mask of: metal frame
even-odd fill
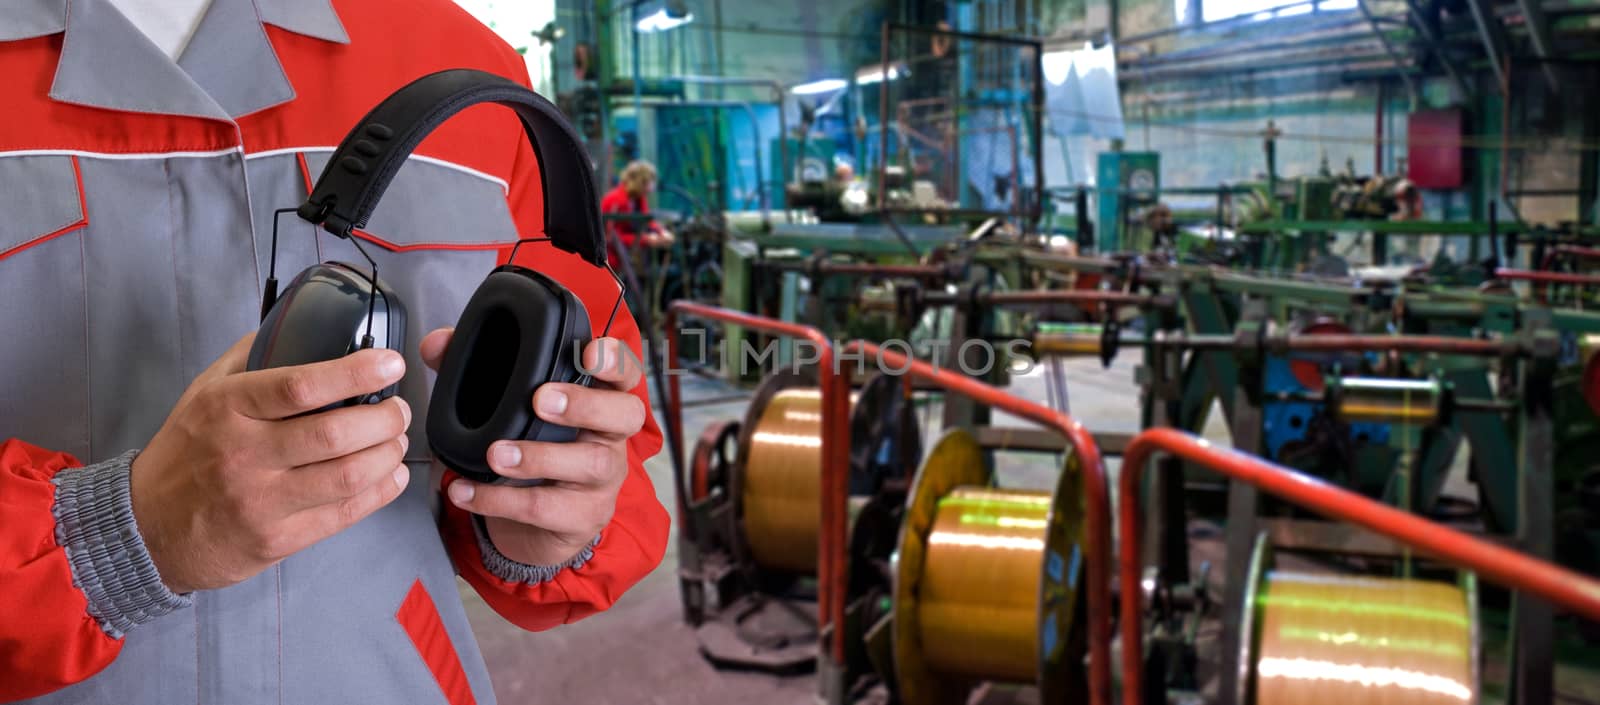
[[[678,315],[690,315],[809,341],[818,347],[818,379],[823,401],[821,451],[822,459],[822,493],[818,554],[818,634],[831,635],[829,647],[819,651],[819,666],[826,663],[842,669],[844,658],[843,614],[846,583],[845,569],[849,450],[848,380],[837,369],[832,342],[817,328],[681,300],[668,306],[665,321],[669,364],[679,359]],[[683,473],[675,469],[675,492],[680,520],[679,537],[680,547],[693,545],[698,535],[685,498]],[[666,410],[677,448],[682,448],[682,400],[679,375],[669,375]]]
[[[955,39],[1016,45],[1033,48],[1035,62],[1039,62],[1044,50],[1042,41],[1018,36],[967,32],[931,27],[885,22],[881,28],[880,65],[887,72],[892,61],[890,49],[896,33],[944,36]],[[878,83],[879,105],[879,159],[877,183],[880,208],[887,205],[886,170],[889,163],[889,91],[891,81],[886,77]],[[1043,70],[1037,68],[1032,72],[1031,109],[1034,113],[1029,130],[1029,137],[1036,151],[1043,143],[1044,99]],[[1033,160],[1035,194],[1027,208],[1026,223],[1036,224],[1040,221],[1043,204],[1044,174],[1043,160],[1036,154]]]
[[[1171,429],[1157,428],[1140,433],[1129,445],[1119,477],[1119,497],[1138,497],[1143,473],[1138,471],[1156,452],[1174,455],[1334,519],[1353,523],[1394,539],[1455,566],[1474,571],[1495,582],[1571,610],[1590,619],[1600,619],[1600,581],[1411,514],[1238,451],[1218,447],[1191,434]],[[1142,530],[1138,502],[1120,502],[1117,523],[1123,545],[1119,553],[1120,627],[1122,643],[1124,705],[1142,705],[1143,665],[1140,543]],[[1101,633],[1111,616],[1090,610],[1092,635]],[[1105,521],[1090,504],[1090,522]],[[1091,534],[1106,535],[1109,525],[1090,528]]]

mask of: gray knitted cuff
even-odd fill
[[[163,583],[136,526],[130,499],[130,468],[136,449],[105,462],[62,471],[55,475],[56,495],[52,511],[56,520],[55,539],[66,551],[75,585],[85,593],[89,612],[109,636],[120,639],[131,629],[191,604],[190,598],[172,593]]]
[[[509,582],[535,584],[551,580],[564,569],[575,569],[580,568],[592,559],[595,549],[601,538],[599,534],[582,550],[574,557],[563,563],[555,565],[540,566],[530,565],[518,562],[503,555],[493,544],[489,537],[484,523],[481,517],[473,514],[472,518],[476,536],[483,558],[484,565],[493,575]]]

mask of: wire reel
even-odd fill
[[[967,430],[951,429],[935,444],[920,468],[907,501],[895,569],[893,617],[893,681],[899,700],[907,705],[952,705],[967,702],[969,691],[981,681],[1037,684],[1044,704],[1079,702],[1086,696],[1082,670],[1085,642],[1079,589],[1082,566],[1083,508],[1076,456],[1070,456],[1053,492],[998,488],[978,442]]]
[[[809,599],[804,579],[816,575],[820,526],[822,418],[821,394],[814,375],[781,371],[766,377],[758,388],[742,422],[727,421],[708,426],[694,449],[688,492],[693,517],[704,517],[698,530],[683,533],[692,543],[680,547],[681,577],[686,619],[695,627],[702,654],[715,665],[785,674],[811,669],[816,664],[817,626],[809,611],[788,598]],[[857,602],[875,602],[890,590],[886,573],[903,503],[890,480],[920,460],[920,438],[900,377],[877,376],[852,395],[852,437],[850,481],[850,579],[845,598]],[[871,622],[847,619],[850,664],[865,664],[857,631]],[[707,600],[706,584],[714,589],[714,599]],[[852,665],[852,673],[868,670],[864,665]]]
[[[738,504],[742,540],[740,550],[762,572],[793,576],[813,576],[816,572],[820,528],[822,401],[814,376],[781,371],[763,380],[748,408],[739,435],[737,460],[729,477],[730,493]],[[910,405],[905,401],[901,378],[878,374],[851,397],[851,451],[850,488],[852,521],[868,496],[875,494],[892,474],[914,465],[920,458],[920,438]]]
[[[1344,705],[1373,702],[1413,705],[1478,704],[1481,686],[1476,578],[1463,572],[1455,583],[1431,580],[1276,571],[1269,541],[1264,533],[1257,537],[1242,598],[1248,606],[1242,622],[1240,695],[1235,701],[1249,705],[1292,703],[1307,705]]]
[[[701,434],[693,451],[690,470],[691,477],[689,492],[692,501],[698,503],[710,498],[713,492],[722,490],[726,486],[728,477],[732,470],[740,428],[740,423],[730,420],[710,423]]]

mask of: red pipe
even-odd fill
[[[1065,303],[1080,302],[1141,305],[1155,301],[1152,296],[1115,291],[1089,290],[1048,290],[1044,291],[1026,291],[992,292],[980,295],[979,302],[996,305],[1044,303]]]
[[[870,358],[876,358],[886,372],[900,372],[960,394],[980,403],[1058,430],[1068,441],[1076,453],[1083,473],[1087,510],[1087,569],[1090,660],[1089,673],[1091,705],[1104,705],[1110,702],[1111,678],[1110,643],[1111,638],[1109,581],[1110,571],[1110,512],[1104,463],[1098,447],[1087,429],[1071,417],[950,370],[945,370],[857,339],[847,344],[839,357],[851,358],[864,353]],[[843,572],[835,574],[837,579],[843,580]]]
[[[1515,351],[1515,344],[1503,341],[1443,336],[1317,334],[1313,335],[1290,336],[1281,341],[1268,342],[1269,347],[1281,343],[1290,351],[1332,351],[1365,352],[1369,351],[1430,352],[1453,354],[1495,356]]]
[[[1119,476],[1119,526],[1122,543],[1119,554],[1124,705],[1142,705],[1140,687],[1142,683],[1141,526],[1138,501],[1142,470],[1152,453],[1162,451],[1228,476],[1233,480],[1247,482],[1288,501],[1337,520],[1356,524],[1415,548],[1444,561],[1475,572],[1498,584],[1530,593],[1593,620],[1600,620],[1600,581],[1455,530],[1235,450],[1215,446],[1205,440],[1170,428],[1153,428],[1138,434],[1126,448]]]
[[[854,263],[822,263],[819,268],[820,273],[826,275],[834,274],[843,275],[884,276],[935,279],[948,278],[950,269],[941,266],[921,265],[860,264]],[[795,267],[799,271],[806,271],[810,267],[800,264]]]
[[[1600,285],[1600,276],[1569,273],[1500,268],[1495,271],[1495,277],[1499,279],[1531,281],[1541,283],[1555,283],[1593,286]]]
[[[844,633],[843,626],[845,573],[844,564],[849,460],[848,387],[836,364],[832,342],[817,328],[679,299],[669,304],[665,321],[669,365],[678,359],[678,314],[686,314],[809,341],[818,348],[817,368],[822,401],[822,433],[820,453],[823,459],[818,556],[818,615],[819,633],[827,633],[824,627],[833,624],[830,654],[835,665],[844,663]],[[676,447],[682,449],[682,406],[679,374],[669,374],[667,413],[672,417],[671,430],[675,436]],[[684,487],[676,488],[680,524],[688,518],[683,495]]]
[[[1558,245],[1551,248],[1550,252],[1546,256],[1543,265],[1547,267],[1556,256],[1566,255],[1581,259],[1600,259],[1600,248],[1571,245]]]

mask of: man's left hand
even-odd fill
[[[493,471],[507,478],[546,480],[544,484],[532,487],[490,485],[457,478],[446,491],[454,505],[483,517],[493,545],[508,558],[529,565],[547,566],[565,563],[587,547],[612,518],[619,490],[628,472],[626,441],[644,426],[645,404],[631,391],[643,377],[636,357],[619,339],[603,338],[592,341],[583,351],[584,369],[594,371],[592,387],[550,382],[538,388],[530,401],[540,419],[579,429],[577,439],[569,444],[503,440],[491,445],[487,459]],[[438,329],[421,340],[421,357],[428,366],[436,370],[453,329]]]

